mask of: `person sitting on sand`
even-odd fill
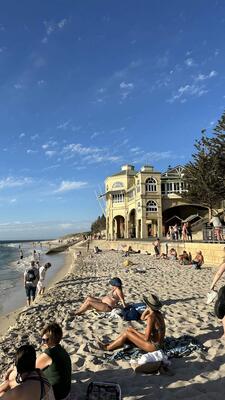
[[[55,400],[55,399],[52,387],[48,381],[43,375],[40,370],[35,368],[36,358],[36,354],[35,350],[33,346],[28,344],[20,347],[16,352],[15,363],[15,367],[8,370],[8,374],[6,374],[6,379],[4,383],[0,387],[0,395],[2,399],[9,400]]]
[[[180,255],[179,256],[179,264],[184,265],[189,265],[190,263],[189,257],[188,253],[184,250],[182,254]]]
[[[124,346],[127,343],[131,343],[142,350],[149,352],[153,352],[161,348],[165,335],[165,323],[163,315],[160,311],[162,304],[159,300],[157,296],[150,294],[149,297],[143,296],[143,300],[147,306],[146,310],[141,314],[141,320],[146,321],[146,327],[144,333],[141,333],[132,327],[128,327],[119,337],[112,342],[106,344],[99,342],[100,347],[104,350],[111,351]]]
[[[202,266],[204,262],[204,258],[201,251],[199,251],[201,250],[197,251],[195,258],[191,261],[192,266],[196,269],[201,269],[201,265]]]
[[[75,312],[75,315],[80,315],[84,313],[88,310],[95,310],[99,312],[111,312],[112,310],[113,309],[117,307],[119,302],[121,302],[124,308],[126,307],[122,287],[122,282],[119,277],[114,277],[116,278],[111,279],[109,283],[112,285],[112,290],[110,294],[101,298],[97,298],[89,296],[87,298],[81,306],[78,311]]]
[[[171,260],[177,260],[177,253],[175,249],[173,248],[172,247],[169,251],[168,259]]]
[[[65,349],[59,344],[61,340],[63,335],[61,327],[56,323],[51,323],[44,327],[42,332],[41,345],[43,352],[36,360],[36,368],[43,370],[44,375],[49,381],[53,388],[54,395],[56,400],[69,400],[69,398],[71,387],[71,360],[69,355]]]

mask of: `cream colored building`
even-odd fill
[[[106,216],[106,237],[110,240],[121,238],[130,238],[145,239],[149,237],[163,236],[168,228],[169,224],[179,223],[186,218],[202,216],[206,211],[205,207],[201,207],[201,205],[192,205],[185,202],[181,196],[182,192],[186,190],[183,181],[183,168],[179,166],[174,168],[170,168],[164,173],[158,172],[151,166],[143,166],[140,171],[136,171],[133,165],[123,165],[120,172],[106,178],[105,182]]]

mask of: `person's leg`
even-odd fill
[[[111,351],[121,347],[128,341],[134,344],[139,348],[147,352],[152,352],[156,350],[156,349],[155,345],[149,342],[147,342],[139,336],[138,335],[135,331],[136,330],[130,329],[128,328],[127,330],[122,333],[119,337],[112,342],[108,344],[104,345],[102,345],[102,348],[108,351]]]
[[[36,287],[32,287],[31,290],[31,294],[32,302],[34,302],[36,293]]]
[[[2,397],[5,393],[6,392],[10,389],[9,380],[5,380],[1,385],[0,383],[0,397]]]
[[[98,299],[97,300],[93,300],[88,298],[83,304],[77,312],[75,312],[75,315],[80,315],[88,310],[95,309],[96,311],[105,312],[109,312],[113,309],[105,303],[104,303]]]
[[[30,287],[25,287],[27,300],[27,306],[30,306],[31,300],[31,298]]]

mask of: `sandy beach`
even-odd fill
[[[141,254],[130,255],[129,259],[134,264],[126,268],[122,265],[125,259],[120,252],[107,250],[95,255],[91,252],[75,259],[72,254],[78,250],[70,250],[70,270],[67,274],[56,277],[58,281],[53,284],[45,295],[40,298],[28,309],[21,310],[14,319],[14,323],[0,340],[0,346],[1,374],[7,368],[12,361],[16,347],[29,341],[39,350],[39,342],[40,332],[45,323],[52,321],[56,321],[62,325],[64,334],[62,344],[71,355],[73,371],[72,380],[72,399],[84,400],[88,384],[92,381],[110,381],[119,383],[122,390],[123,399],[172,399],[176,398],[189,399],[215,399],[219,400],[224,398],[224,385],[225,369],[224,360],[225,352],[224,341],[219,337],[223,334],[221,324],[215,317],[213,311],[213,304],[206,305],[206,297],[215,269],[207,266],[197,271],[188,266],[180,266],[176,261],[157,260],[152,256]],[[102,296],[111,289],[107,282],[114,276],[118,276],[123,280],[126,302],[141,302],[143,294],[147,295],[151,292],[157,294],[163,303],[167,330],[166,336],[178,337],[185,334],[192,335],[209,348],[207,353],[192,352],[189,356],[171,359],[172,364],[170,368],[172,376],[155,374],[149,375],[135,374],[131,368],[129,361],[107,361],[104,352],[97,347],[96,336],[105,339],[113,339],[131,323],[118,319],[109,319],[107,315],[103,315],[90,311],[83,316],[74,318],[72,313],[87,295]],[[144,329],[141,323],[132,321],[132,325],[140,330]],[[139,273],[135,271],[137,267],[146,268],[146,273]],[[225,283],[223,278],[219,283],[218,288]],[[59,273],[65,274],[66,268]]]

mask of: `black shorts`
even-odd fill
[[[36,291],[36,287],[28,285],[25,286],[26,294],[27,298],[31,299],[29,298],[32,298],[30,297],[35,298]]]

